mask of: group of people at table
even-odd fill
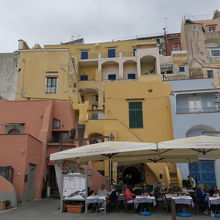
[[[186,205],[191,205],[192,208],[194,205],[199,205],[203,204],[205,208],[204,214],[213,216],[216,212],[216,205],[220,204],[220,200],[218,187],[214,186],[210,191],[204,191],[204,185],[200,184],[196,187],[195,180],[189,176],[190,186],[188,190],[176,187],[172,187],[167,189],[163,184],[159,183],[155,185],[148,185],[144,182],[140,187],[140,185],[135,187],[131,185],[124,185],[122,181],[119,181],[119,185],[113,184],[111,192],[108,192],[104,184],[102,184],[100,189],[95,192],[88,190],[87,206],[91,205],[94,209],[94,203],[96,208],[106,211],[106,206],[109,204],[112,208],[112,204],[116,207],[120,202],[133,205],[133,207],[139,210],[144,207],[143,204],[147,205],[151,204],[153,206],[162,199],[161,202],[165,199],[168,204],[174,198],[177,204],[181,204],[181,202]],[[184,203],[184,198],[187,201]],[[143,200],[144,198],[149,200]]]

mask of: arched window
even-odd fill
[[[8,134],[21,134],[21,132],[17,129],[12,129],[8,131]]]

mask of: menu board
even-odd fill
[[[86,196],[86,179],[85,175],[77,173],[76,174],[72,173],[74,174],[69,174],[64,176],[63,179],[63,192],[64,200],[85,200]]]

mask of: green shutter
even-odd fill
[[[132,128],[143,128],[143,121],[142,106],[142,102],[129,102],[129,127]]]

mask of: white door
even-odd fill
[[[202,112],[202,107],[201,98],[199,97],[192,97],[194,98],[190,98],[189,103],[189,111],[192,112]]]

